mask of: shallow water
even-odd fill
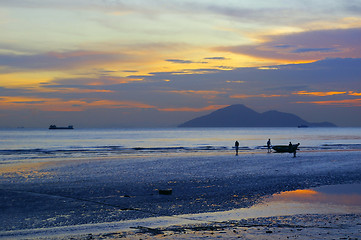
[[[4,164],[16,161],[31,161],[43,159],[53,160],[59,158],[68,158],[116,156],[140,154],[157,155],[164,153],[195,152],[223,152],[232,151],[235,141],[239,140],[241,152],[264,151],[267,139],[271,138],[273,145],[293,143],[301,143],[300,150],[340,150],[361,149],[361,128],[168,128],[160,129],[85,129],[63,130],[33,129],[0,129],[0,163]]]
[[[343,184],[339,185],[324,186],[310,189],[301,189],[293,191],[287,191],[272,195],[272,196],[261,203],[248,208],[237,209],[223,212],[206,214],[192,215],[192,218],[199,220],[210,221],[216,221],[237,220],[247,218],[252,218],[304,214],[357,214],[361,213],[361,184]]]

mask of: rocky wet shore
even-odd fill
[[[211,223],[180,226],[173,226],[162,228],[156,228],[138,227],[132,231],[124,232],[117,232],[93,235],[94,234],[86,234],[79,236],[69,236],[61,239],[72,239],[76,240],[95,239],[128,239],[132,240],[149,239],[213,239],[286,239],[345,239],[352,240],[361,239],[361,214],[347,214],[343,215],[337,214],[299,214],[301,215],[280,216],[245,219]]]

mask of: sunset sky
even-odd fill
[[[194,1],[180,0],[0,0],[0,127],[47,127],[51,124],[83,127],[169,127],[232,104],[243,104],[259,112],[274,110],[293,113],[310,122],[330,121],[339,126],[361,126],[361,0],[288,0],[226,0],[222,1],[200,0]]]

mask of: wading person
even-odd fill
[[[272,140],[268,139],[267,144],[268,153],[272,152],[271,151],[271,141]]]
[[[239,143],[237,140],[235,143],[236,156],[238,156]]]
[[[289,143],[289,152],[292,153],[293,153],[293,157],[296,157],[296,151],[299,144],[298,144],[294,146],[293,145],[290,141]]]

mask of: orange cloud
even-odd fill
[[[168,108],[158,109],[159,111],[174,112],[200,112],[204,111],[215,110],[228,106],[229,105],[211,105],[206,107],[200,108],[192,108],[188,107],[176,108]]]
[[[345,94],[348,92],[339,92],[335,91],[325,92],[311,92],[303,91],[299,91],[292,94],[299,95],[304,95],[321,96],[327,96],[338,95]]]
[[[54,89],[48,88],[46,89],[41,88],[36,90],[36,92],[40,93],[43,92],[48,92],[65,93],[113,93],[116,92],[112,90],[98,89],[88,89],[70,88],[58,88]]]
[[[342,100],[324,101],[320,101],[302,102],[295,102],[298,103],[304,103],[320,105],[326,105],[337,106],[354,107],[360,107],[361,105],[361,99],[344,99],[346,100]]]
[[[361,93],[353,92],[354,91],[349,91],[348,95],[355,96],[361,96]]]
[[[0,109],[36,109],[42,111],[83,111],[87,109],[102,108],[140,108],[144,109],[155,108],[154,106],[138,102],[130,101],[113,101],[107,100],[89,99],[69,100],[65,100],[57,98],[49,98],[27,97],[0,97]]]
[[[17,96],[15,97],[0,97],[0,109],[34,109],[46,111],[80,111],[81,109],[79,106],[84,103],[82,101],[76,100],[65,101],[61,99],[55,98],[48,98],[28,97]]]
[[[227,92],[221,91],[205,90],[173,90],[169,91],[159,91],[162,92],[174,93],[183,94],[194,94],[207,95],[211,95],[224,94]]]
[[[155,108],[155,106],[150,105],[138,102],[128,101],[120,101],[102,100],[96,100],[92,102],[87,104],[88,107],[93,107],[112,108],[141,108],[146,109]]]
[[[255,95],[241,94],[236,94],[238,95],[233,95],[229,97],[232,98],[237,98],[241,99],[248,98],[259,97],[263,98],[280,97],[284,97],[288,95],[269,94],[259,94]]]

